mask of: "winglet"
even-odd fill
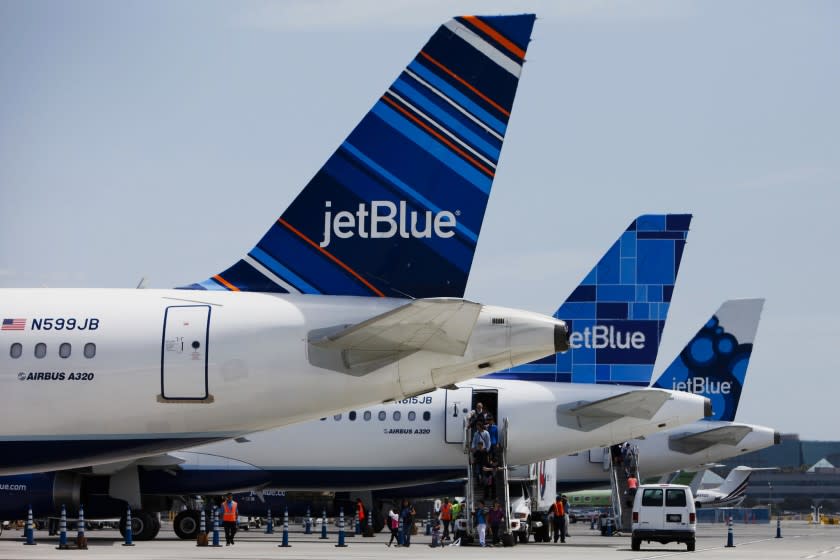
[[[743,299],[725,301],[656,381],[652,387],[686,391],[708,397],[712,400],[714,415],[707,420],[734,421],[746,375],[763,305],[765,299]]]
[[[533,14],[501,16],[459,16],[442,25],[263,237],[241,260],[222,272],[185,288],[218,290],[402,297],[463,297],[535,18]]]

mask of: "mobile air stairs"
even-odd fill
[[[610,472],[611,492],[611,515],[615,531],[629,533],[632,526],[632,498],[629,491],[627,479],[631,474],[639,481],[638,462],[638,449],[631,445],[625,453],[612,453],[610,449],[605,450],[605,466],[607,465]]]
[[[488,494],[485,500],[485,491],[484,476],[479,477],[475,474],[470,446],[472,438],[469,422],[465,418],[464,429],[463,450],[467,459],[466,470],[465,503],[462,505],[461,516],[456,522],[455,527],[456,538],[461,538],[461,545],[478,543],[478,536],[475,524],[475,513],[479,500],[484,500],[486,509],[491,509],[494,501],[499,501],[505,514],[501,541],[504,546],[513,546],[516,542],[512,529],[511,517],[512,519],[509,480],[509,470],[507,462],[507,439],[509,422],[507,418],[503,418],[499,424],[498,444],[501,450],[498,456],[498,466],[493,475],[493,492]],[[487,543],[491,541],[491,532],[488,524],[487,537]],[[490,497],[495,494],[495,499]]]

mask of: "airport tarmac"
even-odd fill
[[[331,531],[328,541],[321,541],[318,534],[305,535],[298,531],[289,532],[291,548],[280,548],[282,532],[267,535],[257,530],[239,532],[234,547],[198,548],[194,543],[177,539],[166,527],[154,541],[136,542],[134,547],[124,547],[116,531],[88,531],[89,548],[85,550],[57,550],[57,537],[47,537],[45,532],[36,532],[37,546],[25,546],[18,530],[5,530],[0,538],[0,559],[33,560],[74,557],[179,560],[191,558],[222,559],[341,559],[410,557],[419,559],[438,558],[443,554],[470,559],[497,558],[556,558],[561,557],[610,560],[676,558],[688,554],[683,545],[643,544],[641,552],[631,552],[629,536],[603,537],[583,526],[573,526],[566,544],[529,544],[506,548],[453,547],[430,548],[431,538],[421,534],[413,536],[411,548],[386,548],[387,537],[383,532],[373,538],[348,537],[346,548],[336,548],[337,534]],[[796,558],[810,560],[840,556],[840,526],[812,526],[804,522],[793,521],[782,524],[782,539],[775,539],[775,525],[735,525],[734,530],[735,548],[726,548],[726,526],[701,524],[698,528],[696,554],[708,559],[748,559],[763,560]]]

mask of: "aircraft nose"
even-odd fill
[[[713,415],[713,411],[712,404],[711,400],[709,398],[705,398],[704,401],[704,415],[705,417],[709,417]]]
[[[566,352],[570,348],[569,333],[568,325],[564,322],[554,325],[554,340],[555,352],[558,353]]]

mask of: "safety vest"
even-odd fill
[[[440,515],[440,519],[446,521],[450,521],[452,518],[452,507],[450,503],[445,503],[441,506]]]
[[[238,505],[236,501],[232,501],[228,502],[228,501],[223,502],[223,521],[230,521],[234,522],[237,521],[238,515]]]
[[[365,517],[364,505],[360,502],[361,503],[357,503],[357,507],[358,517],[360,521],[364,521]]]
[[[631,477],[627,479],[628,487],[628,488],[632,489],[636,489],[638,486],[638,482],[636,478],[631,476]]]
[[[553,506],[554,508],[554,514],[557,516],[561,516],[565,515],[565,510],[563,502],[558,500],[557,502],[556,500]]]
[[[458,503],[452,505],[452,513],[453,517],[457,518],[460,513],[461,507],[462,506]]]

